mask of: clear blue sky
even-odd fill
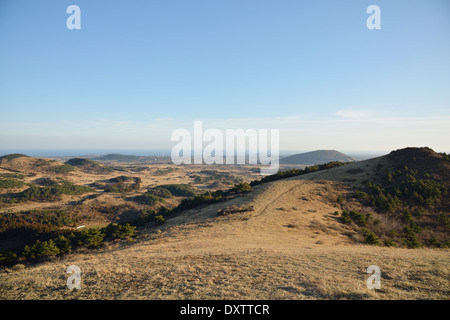
[[[171,147],[170,134],[176,128],[192,129],[193,120],[203,120],[205,128],[280,128],[281,148],[287,150],[335,149],[340,150],[389,150],[410,146],[429,146],[438,151],[450,152],[450,0],[344,1],[256,0],[182,0],[140,1],[60,0],[46,1],[0,0],[0,149],[40,148],[49,149],[154,149]],[[66,28],[67,7],[73,3],[81,8],[81,30],[70,30]],[[381,30],[368,30],[366,7],[376,3],[381,9]]]

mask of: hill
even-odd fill
[[[318,150],[315,151],[288,156],[284,158],[280,159],[280,164],[310,165],[327,163],[333,161],[350,162],[357,160],[340,152],[333,150]]]
[[[66,165],[68,165],[79,168],[81,170],[88,173],[95,173],[100,174],[107,173],[113,171],[113,169],[107,166],[98,163],[92,160],[81,158],[74,158],[65,162]]]
[[[76,169],[72,167],[53,160],[30,157],[26,155],[22,154],[11,154],[0,157],[0,168],[12,172],[22,172],[27,174],[44,173],[58,173],[62,174],[70,172]]]
[[[6,273],[0,274],[0,297],[12,299],[226,299],[448,299],[450,290],[449,272],[450,250],[444,247],[449,235],[444,216],[449,216],[445,205],[448,193],[448,159],[427,148],[408,148],[396,151],[384,156],[313,172],[300,171],[290,178],[255,184],[250,192],[208,205],[201,205],[166,216],[165,222],[157,226],[153,224],[139,227],[133,244],[113,242],[93,251],[79,250],[68,256],[34,265],[13,268]],[[78,265],[82,272],[82,290],[70,291],[65,288],[67,277],[61,276],[70,264]],[[381,290],[373,291],[367,288],[367,268],[372,264],[381,268]],[[378,205],[385,202],[393,206],[391,210]],[[415,239],[421,242],[422,247],[411,246]],[[424,211],[415,213],[415,207],[422,207]],[[158,214],[166,215],[162,209]]]
[[[17,154],[11,154],[5,155],[0,157],[0,163],[3,163],[4,161],[8,161],[18,158],[24,157],[28,157],[27,155],[23,154],[15,153]]]

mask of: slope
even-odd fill
[[[319,150],[315,151],[288,156],[284,158],[280,159],[280,164],[289,164],[304,165],[308,165],[321,164],[333,161],[350,162],[355,161],[355,159],[335,150]]]
[[[63,258],[31,267],[19,268],[8,274],[0,274],[0,297],[34,299],[295,299],[449,299],[449,267],[450,255],[448,250],[377,247],[355,244],[353,227],[341,224],[333,212],[339,209],[335,198],[350,193],[368,178],[381,179],[379,168],[391,169],[395,165],[386,156],[331,169],[256,186],[252,193],[224,202],[185,211],[158,227],[141,229],[136,244],[119,243],[110,245],[96,252],[79,252]],[[82,290],[70,291],[65,287],[67,276],[64,271],[71,264],[78,265],[82,271]],[[367,267],[374,264],[382,269],[382,289],[375,293],[366,287]],[[250,210],[219,216],[218,211],[228,207],[239,207]]]

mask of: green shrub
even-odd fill
[[[54,241],[56,246],[57,246],[61,254],[64,254],[70,252],[72,248],[71,241],[62,235],[59,235]]]
[[[161,215],[156,215],[155,217],[155,221],[159,224],[161,224],[165,222],[165,218]]]
[[[352,220],[350,219],[349,212],[347,210],[343,210],[341,214],[340,220],[341,218],[342,223],[347,224],[351,224]]]
[[[53,240],[49,239],[51,240],[45,241],[41,241],[37,240],[35,244],[32,246],[25,246],[23,253],[23,255],[29,258],[33,259],[43,257],[50,257],[58,255],[60,252],[59,248],[56,245]]]
[[[396,247],[397,245],[395,241],[391,238],[386,238],[383,242],[384,246],[389,247]]]
[[[2,252],[4,253],[0,253],[0,265],[2,265],[11,264],[16,262],[18,257],[16,256],[18,255],[12,252]]]
[[[21,181],[14,179],[0,179],[0,189],[7,189],[20,188],[24,186],[24,183]]]
[[[146,204],[147,205],[152,206],[162,201],[162,199],[151,192],[148,191],[143,194],[135,197],[135,200],[140,203],[142,204]]]
[[[371,245],[379,245],[380,243],[379,239],[377,235],[371,231],[365,228],[363,228],[362,230],[365,238],[366,243],[370,244]]]
[[[49,170],[53,172],[61,174],[71,172],[75,170],[75,167],[72,166],[68,164],[64,164],[56,167],[51,167]]]
[[[415,233],[414,229],[409,226],[408,226],[404,229],[405,235],[402,241],[404,245],[408,247],[409,248],[418,248],[422,247],[422,245],[420,241],[417,238],[416,231]]]
[[[164,184],[166,185],[161,185],[156,188],[161,189],[165,189],[169,191],[173,196],[177,196],[192,197],[196,196],[196,192],[194,190],[191,185],[185,184]]]
[[[448,228],[450,228],[450,220],[447,214],[445,213],[440,213],[438,216],[438,220],[440,224]]]
[[[77,236],[78,242],[77,242],[79,246],[81,246],[89,248],[95,248],[100,246],[103,244],[103,240],[105,236],[105,234],[101,232],[101,230],[97,228],[89,228],[87,229],[83,229]]]
[[[124,225],[120,224],[113,226],[113,229],[111,233],[114,238],[119,239],[128,240],[134,237],[134,231],[136,227],[132,226],[128,223]]]
[[[430,245],[431,246],[437,248],[441,248],[444,246],[433,236],[432,235],[429,241]]]
[[[240,183],[235,185],[231,190],[232,192],[239,193],[247,193],[252,191],[252,187],[247,183],[243,182],[245,183]]]
[[[150,193],[158,197],[163,198],[170,198],[173,196],[171,192],[167,189],[159,186],[154,188],[153,188],[148,191],[148,193]]]

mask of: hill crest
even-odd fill
[[[310,165],[321,164],[333,161],[348,162],[357,161],[353,158],[338,151],[334,150],[317,150],[313,151],[304,153],[296,154],[280,159],[280,164],[287,164],[306,165]]]

